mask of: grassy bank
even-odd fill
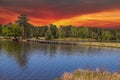
[[[62,39],[57,39],[54,41],[63,41],[72,43],[76,43],[78,45],[91,46],[104,47],[118,48],[120,48],[120,42],[110,41],[96,41],[95,39],[91,39],[87,38],[88,39],[76,38],[64,38]]]
[[[14,37],[10,37],[6,36],[8,37],[4,36],[0,36],[0,41],[16,41],[12,39],[16,39]],[[25,41],[23,42],[27,41],[27,39],[23,39],[20,37],[19,36],[17,41]]]
[[[75,38],[62,38],[50,40],[45,40],[45,38],[43,37],[39,37],[39,39],[34,38],[26,39],[21,39],[21,37],[19,41],[34,41],[35,42],[44,43],[49,44],[47,43],[52,44],[64,44],[68,45],[66,44],[73,45],[77,45],[90,46],[103,47],[119,48],[120,48],[120,42],[112,42],[108,41],[104,42],[100,41],[99,42],[93,39],[89,39]],[[1,36],[0,39],[1,40],[12,40],[13,37],[5,37]]]
[[[98,70],[94,71],[88,70],[78,70],[72,73],[64,73],[61,78],[55,79],[56,80],[120,80],[120,73],[111,73],[107,71],[102,71],[102,72]]]
[[[98,42],[92,39],[88,39],[74,38],[70,38],[58,39],[50,40],[46,40],[43,38],[37,39],[33,38],[28,40],[29,41],[33,41],[41,43],[44,43],[49,44],[47,43],[52,44],[66,44],[73,45],[73,44],[77,45],[90,46],[104,47],[118,48],[120,48],[120,42],[109,42],[111,41],[103,42],[102,41],[100,42],[101,41]]]
[[[119,48],[120,48],[120,43],[108,42],[79,42],[78,44],[80,45],[91,46],[104,47]]]

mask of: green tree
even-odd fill
[[[20,14],[20,16],[18,16],[18,20],[16,22],[18,25],[22,27],[23,33],[22,37],[25,38],[27,38],[28,34],[27,36],[28,24],[29,19],[28,19],[27,15],[23,14]]]
[[[62,28],[64,27],[59,27],[61,28],[58,28],[57,32],[58,30],[58,37],[61,38],[66,38],[67,35],[64,29]]]
[[[45,36],[46,41],[47,40],[49,40],[53,39],[53,37],[51,29],[50,28],[46,31]]]
[[[22,32],[21,27],[15,24],[13,24],[3,27],[2,32],[3,36],[10,36],[16,38],[16,37],[20,37]]]
[[[49,25],[51,32],[51,34],[54,39],[57,38],[57,29],[56,25],[51,24]]]
[[[37,38],[40,37],[45,37],[45,34],[48,29],[48,26],[36,26],[35,28],[34,26],[33,32],[33,36]]]
[[[106,41],[110,40],[112,35],[111,34],[109,31],[104,31],[101,36],[102,41],[103,40],[108,40]]]
[[[35,38],[36,36],[37,40],[40,35],[41,27],[34,27],[34,36]]]
[[[97,33],[93,32],[91,34],[91,38],[97,40],[99,39],[99,37]]]
[[[116,31],[116,40],[120,40],[120,31]]]
[[[64,26],[62,27],[66,34],[66,37],[72,37],[72,33],[71,30],[73,26],[71,25],[67,26]]]
[[[0,23],[0,35],[2,35],[2,25]]]
[[[19,37],[21,36],[22,30],[20,26],[15,24],[13,25],[12,26],[12,32],[11,30],[12,35],[14,38]]]
[[[88,33],[88,28],[84,27],[80,27],[79,30],[79,37],[83,38],[87,38],[89,34]]]
[[[12,36],[12,28],[13,24],[12,23],[10,24],[5,25],[2,29],[2,35],[5,36]]]
[[[26,29],[25,34],[26,34],[25,37],[28,38],[32,37],[33,35],[33,30],[34,26],[31,24],[27,23],[26,26],[26,27],[25,31]]]
[[[40,37],[45,37],[45,34],[48,29],[48,26],[46,25],[44,26],[42,26],[40,32]]]
[[[79,35],[78,28],[72,27],[71,32],[72,32],[72,36],[75,37],[79,37]]]
[[[111,35],[111,40],[115,41],[116,40],[120,40],[120,30],[118,29],[111,29],[109,30],[112,36]]]

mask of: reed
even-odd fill
[[[100,71],[98,68],[96,71],[88,70],[76,70],[76,71],[72,73],[67,73],[69,72],[64,73],[61,78],[57,79],[54,80],[120,80],[120,73],[119,72],[113,73],[108,72],[110,71]]]

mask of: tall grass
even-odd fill
[[[71,73],[67,73],[67,72],[63,74],[61,78],[57,79],[54,80],[120,80],[120,73],[119,72],[113,73],[108,72],[110,71],[100,71],[98,68],[96,71],[88,70],[76,70],[75,72]]]

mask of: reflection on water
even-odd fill
[[[85,47],[81,46],[73,45],[60,45],[48,44],[44,44],[28,42],[15,42],[1,41],[0,44],[0,77],[4,78],[7,80],[52,80],[57,77],[59,77],[65,72],[70,72],[75,70],[79,68],[85,69],[90,68],[94,70],[94,69],[99,68],[104,68],[109,70],[112,72],[118,71],[120,66],[120,49],[104,48]]]

